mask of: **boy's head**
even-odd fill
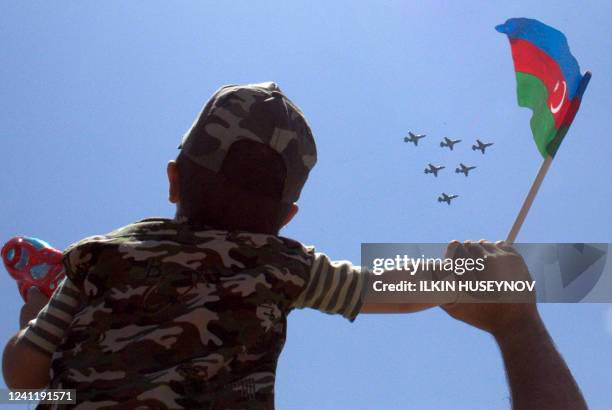
[[[192,223],[206,225],[221,229],[237,229],[257,232],[276,233],[297,211],[296,202],[309,173],[316,161],[316,148],[311,131],[301,111],[283,94],[276,84],[270,82],[257,84],[224,86],[213,95],[183,138],[179,147],[181,151],[176,161],[171,161],[168,166],[168,174],[170,182],[170,201],[177,203],[177,214],[186,218]]]

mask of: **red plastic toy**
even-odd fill
[[[5,267],[9,274],[17,281],[18,289],[25,302],[27,299],[27,293],[30,287],[35,286],[39,288],[46,296],[51,297],[64,276],[64,268],[62,262],[63,252],[52,247],[47,243],[39,239],[30,237],[13,237],[2,247],[1,254]]]

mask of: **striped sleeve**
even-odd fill
[[[362,306],[368,283],[367,274],[359,267],[353,266],[349,261],[331,261],[326,254],[315,253],[308,282],[293,305],[294,308],[302,308],[309,307],[330,314],[339,314],[351,321],[355,319]]]
[[[36,318],[30,321],[21,337],[25,342],[38,350],[50,355],[54,352],[61,342],[80,304],[81,296],[79,290],[70,279],[66,278],[61,283],[58,289],[54,294],[47,305],[41,310]]]

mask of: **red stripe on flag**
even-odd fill
[[[554,119],[556,128],[560,127],[567,111],[570,107],[569,94],[563,74],[557,62],[548,55],[547,53],[528,41],[517,39],[511,39],[511,45],[515,71],[533,75],[540,79],[544,84],[548,92],[548,99],[546,103]]]

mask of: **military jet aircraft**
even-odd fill
[[[404,137],[404,142],[408,143],[409,142],[413,142],[416,147],[418,144],[418,140],[423,138],[427,135],[423,134],[415,134],[410,131],[409,132],[409,137]]]
[[[447,202],[448,206],[449,205],[451,204],[451,200],[458,197],[458,195],[450,195],[450,196],[445,193],[441,193],[443,194],[439,197],[438,198],[438,202]]]
[[[477,145],[473,145],[472,148],[472,150],[480,150],[482,153],[483,154],[485,153],[485,149],[490,146],[494,144],[495,143],[484,143],[477,139]]]
[[[462,163],[460,163],[458,168],[456,168],[455,172],[458,173],[464,173],[466,177],[468,176],[468,172],[471,170],[476,168],[476,166],[467,166]]]
[[[431,173],[432,174],[436,177],[438,176],[438,171],[445,168],[444,166],[440,166],[436,167],[436,166],[430,163],[429,163],[427,168],[425,168],[424,173],[427,174]]]
[[[450,147],[448,148],[452,151],[455,144],[460,142],[463,140],[450,140],[449,138],[445,137],[444,138],[442,142],[440,142],[440,146],[443,147]]]

